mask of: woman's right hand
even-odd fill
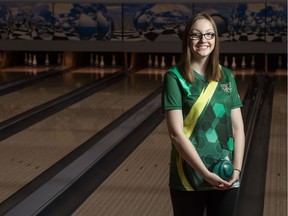
[[[218,190],[222,190],[227,189],[231,187],[231,184],[228,182],[219,177],[218,175],[212,172],[209,172],[207,176],[204,177],[205,180],[212,185],[212,188]]]

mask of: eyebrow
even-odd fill
[[[197,29],[191,29],[191,31],[197,31],[201,33],[201,31]],[[214,33],[214,29],[209,29],[203,32],[213,31]]]

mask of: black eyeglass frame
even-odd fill
[[[191,33],[189,34],[189,38],[193,40],[202,40],[203,36],[204,36],[206,40],[210,40],[214,39],[216,34],[213,32],[208,32],[206,33]],[[207,36],[210,36],[210,38],[208,37],[207,39]]]

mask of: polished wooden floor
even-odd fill
[[[91,137],[152,92],[161,86],[161,79],[149,78],[149,76],[135,74],[128,77],[79,102],[28,128],[0,142],[0,168],[1,172],[0,179],[0,202],[2,202],[62,158]],[[54,88],[45,88],[45,91],[48,96],[52,94],[54,98]],[[34,99],[38,103],[38,97],[30,97],[28,93],[29,99],[25,104],[32,103]],[[55,92],[60,92],[56,88]],[[32,89],[31,94],[35,94]]]
[[[74,212],[73,216],[92,215],[96,212],[100,215],[119,216],[135,215],[140,216],[164,216],[173,216],[170,199],[168,185],[168,171],[169,163],[170,143],[165,122],[164,120],[156,129],[126,160],[78,209]],[[265,199],[264,216],[286,216],[287,210],[287,74],[280,72],[273,74],[278,77],[275,86],[276,86],[273,107],[273,118],[269,154]],[[242,100],[247,88],[248,81],[247,76],[251,75],[252,72],[242,71],[235,72],[240,96]],[[281,120],[280,124],[277,123],[280,118]]]
[[[156,129],[119,167],[75,212],[73,215],[92,215],[97,211],[97,215],[122,216],[130,216],[134,215],[141,216],[148,216],[152,215],[159,216],[172,216],[172,210],[170,200],[168,185],[168,176],[170,149],[171,147],[169,138],[167,135],[167,131],[165,122],[162,122]]]
[[[84,142],[161,85],[165,70],[147,68],[116,83],[54,115],[0,142],[0,202],[2,202],[66,155]],[[168,183],[168,174],[170,150],[171,146],[167,132],[165,120],[143,142],[73,214],[74,216],[91,215],[115,216],[155,216],[172,215],[172,211],[169,194]],[[276,78],[270,141],[264,212],[264,216],[284,216],[287,211],[287,72],[277,71]],[[46,101],[50,100],[60,95],[84,84],[85,83],[74,82],[75,76],[70,74],[60,81],[59,88],[50,87],[49,81],[44,85],[38,84],[30,89],[26,89],[0,97],[1,103],[8,101],[7,105],[2,105],[3,114],[0,120],[16,115]],[[234,71],[237,82],[239,94],[243,98],[250,81],[249,77],[255,72],[242,70]],[[102,77],[105,72],[90,72],[95,69],[76,70],[74,74],[85,74],[91,78]],[[21,100],[19,104],[13,104],[17,100]],[[106,73],[112,73],[111,69]]]
[[[263,216],[287,216],[287,76],[279,76],[275,81],[275,88],[273,104],[272,122],[271,127],[269,147],[268,161],[267,166],[266,185],[265,190],[264,211]]]
[[[169,159],[171,146],[166,127],[166,123],[164,120],[155,130],[120,166],[74,213],[73,216],[92,215],[97,211],[97,215],[122,216],[130,216],[134,215],[141,216],[171,216],[173,215],[169,192],[168,183]],[[251,80],[249,76],[243,76],[236,73],[235,75],[238,82],[238,90],[242,100]]]
[[[40,105],[64,94],[72,91],[93,81],[101,78],[105,75],[117,72],[121,68],[95,68],[87,67],[89,68],[84,68],[72,70],[68,73],[61,74],[57,76],[50,77],[43,80],[34,85],[18,90],[9,94],[3,95],[0,98],[1,109],[0,116],[0,122],[4,121],[12,117],[27,111],[32,108]],[[26,75],[27,71],[34,70],[39,73],[45,69],[47,70],[47,67],[22,67],[23,71],[21,72],[21,67],[11,67],[0,72],[6,74],[6,80],[13,79],[13,74],[17,71],[18,75],[18,79]]]

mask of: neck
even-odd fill
[[[193,60],[191,63],[193,69],[203,76],[206,76],[207,70],[206,71],[208,63],[207,58],[203,59],[204,58],[197,60]]]

